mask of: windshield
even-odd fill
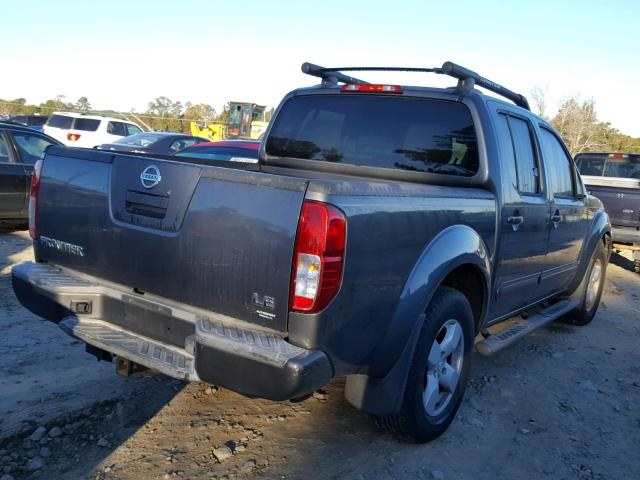
[[[319,95],[292,97],[281,109],[266,144],[266,153],[273,156],[365,166],[465,176],[471,176],[478,171],[478,153],[476,135],[470,112],[465,105],[456,102],[428,99],[362,95]]]
[[[576,158],[576,163],[581,175],[640,179],[640,155],[622,154],[579,154]]]
[[[267,107],[261,106],[257,106],[257,105],[253,107],[252,117],[252,121],[257,121],[264,122],[265,120],[265,108]]]
[[[135,134],[118,140],[112,143],[123,145],[141,147],[147,147],[155,143],[165,136],[160,134],[154,133],[141,133],[139,134]]]

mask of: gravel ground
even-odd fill
[[[632,272],[632,262],[614,254],[600,311],[592,324],[581,328],[555,323],[530,335],[492,358],[474,355],[472,377],[463,405],[446,435],[427,445],[408,445],[378,431],[366,415],[351,408],[342,397],[343,380],[333,381],[325,390],[300,403],[278,403],[246,398],[229,391],[201,384],[185,384],[160,375],[145,375],[125,379],[115,376],[113,365],[95,361],[79,343],[20,307],[10,288],[10,266],[31,257],[28,236],[24,232],[0,235],[0,479],[205,479],[242,478],[403,479],[631,479],[640,479],[640,277]]]

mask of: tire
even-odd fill
[[[424,443],[435,439],[445,431],[455,416],[463,397],[470,370],[470,359],[473,346],[475,326],[471,308],[466,296],[453,288],[441,286],[436,291],[425,313],[425,320],[415,350],[408,374],[401,410],[396,414],[376,417],[376,422],[385,430],[402,438],[415,442]],[[448,356],[444,352],[451,352]]]
[[[565,320],[573,325],[582,326],[589,324],[593,319],[597,311],[601,298],[606,276],[606,270],[608,263],[607,249],[603,243],[599,242],[590,262],[587,272],[587,284],[582,295],[582,300],[580,306],[565,316]],[[597,277],[594,281],[593,277]]]

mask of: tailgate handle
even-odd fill
[[[126,211],[129,213],[146,216],[154,218],[165,218],[167,207],[168,207],[169,197],[165,195],[157,195],[128,190],[126,192],[125,202]]]

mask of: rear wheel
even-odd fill
[[[581,305],[575,310],[566,315],[566,320],[570,323],[580,326],[586,325],[592,321],[597,311],[600,302],[605,280],[608,261],[606,248],[604,244],[600,243],[593,255],[587,273],[587,283],[583,295]]]
[[[449,287],[439,287],[426,311],[425,321],[417,343],[407,380],[401,410],[395,415],[378,417],[376,422],[388,431],[417,442],[427,442],[441,435],[447,428],[453,419],[461,403],[469,374],[471,350],[473,346],[474,328],[473,316],[469,302],[462,293]]]

